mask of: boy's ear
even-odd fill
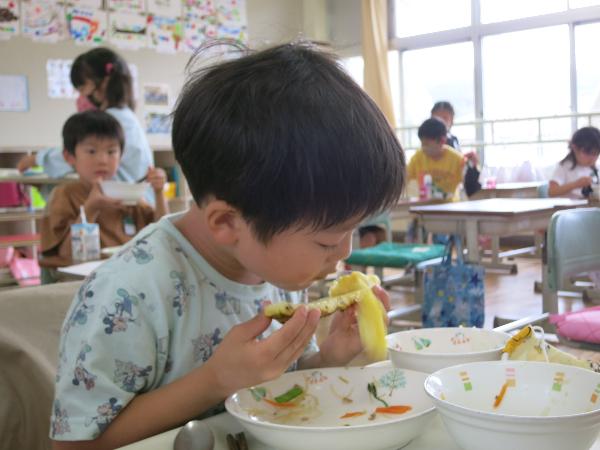
[[[439,139],[439,143],[442,145],[445,145],[447,140],[447,138],[448,137],[444,136]]]
[[[243,220],[239,210],[233,207],[226,202],[219,200],[208,201],[208,203],[205,207],[205,214],[207,226],[209,231],[216,242],[222,245],[234,245],[238,240],[240,233],[240,226]]]
[[[63,149],[63,157],[68,164],[72,166],[74,166],[75,162],[75,156],[69,152],[65,149]]]

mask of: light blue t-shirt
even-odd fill
[[[82,285],[69,310],[62,329],[55,397],[52,414],[50,436],[56,440],[90,440],[99,436],[116,416],[137,394],[154,390],[181,377],[208,360],[230,329],[235,325],[249,320],[260,311],[262,300],[300,302],[302,294],[285,292],[270,284],[244,285],[227,279],[213,268],[192,246],[172,223],[180,215],[172,215],[146,227],[121,251],[91,274]],[[274,321],[263,337],[282,326]],[[318,351],[314,338],[306,352]]]
[[[124,133],[124,148],[120,163],[115,178],[121,181],[136,182],[145,176],[149,166],[154,165],[153,154],[145,134],[135,113],[129,108],[109,108],[105,110],[120,123]],[[60,148],[47,148],[39,151],[36,155],[36,163],[44,168],[44,172],[52,178],[60,178],[73,171],[72,167],[65,161]]]

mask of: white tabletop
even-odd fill
[[[100,265],[105,261],[103,260],[96,261],[90,261],[78,264],[65,267],[58,268],[57,271],[61,273],[75,277],[85,278]]]

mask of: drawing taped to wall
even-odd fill
[[[107,16],[106,12],[92,8],[78,7],[68,7],[66,14],[68,29],[70,37],[77,43],[84,44],[101,44],[106,40],[107,26]]]
[[[0,0],[0,39],[5,40],[17,35],[19,32],[19,6],[16,0]]]

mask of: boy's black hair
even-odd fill
[[[418,135],[419,139],[425,138],[439,140],[447,136],[447,129],[445,123],[436,117],[432,117],[424,121],[421,125],[418,130]]]
[[[90,110],[83,112],[77,113],[69,117],[63,126],[62,132],[63,142],[63,148],[70,154],[75,155],[75,147],[82,141],[88,137],[93,136],[101,138],[113,138],[119,141],[121,153],[124,145],[124,136],[122,128],[117,120],[112,116],[106,112],[95,110]]]
[[[562,163],[571,162],[571,169],[575,168],[577,164],[576,157],[574,153],[574,149],[575,147],[583,151],[585,154],[596,155],[600,154],[600,131],[595,127],[590,126],[581,128],[574,133],[569,144],[569,154],[560,162]]]
[[[92,80],[97,87],[108,77],[105,93],[107,107],[115,107],[119,108],[127,106],[133,110],[135,106],[133,91],[133,80],[126,61],[119,55],[111,49],[104,47],[97,47],[79,55],[74,61],[71,67],[70,78],[72,83],[75,88],[79,88],[85,84],[86,80]]]
[[[453,117],[455,114],[455,112],[453,107],[451,103],[447,101],[439,101],[434,104],[434,105],[431,110],[431,114],[433,114],[438,111],[443,110],[450,112]]]
[[[343,70],[334,57],[306,43],[292,43],[264,50],[196,72],[182,89],[174,113],[172,141],[176,158],[183,170],[195,200],[199,205],[210,195],[237,208],[252,227],[258,239],[265,243],[275,234],[290,228],[308,226],[316,230],[331,227],[353,218],[361,219],[386,209],[396,202],[403,188],[405,162],[403,152],[393,130],[374,102]]]

